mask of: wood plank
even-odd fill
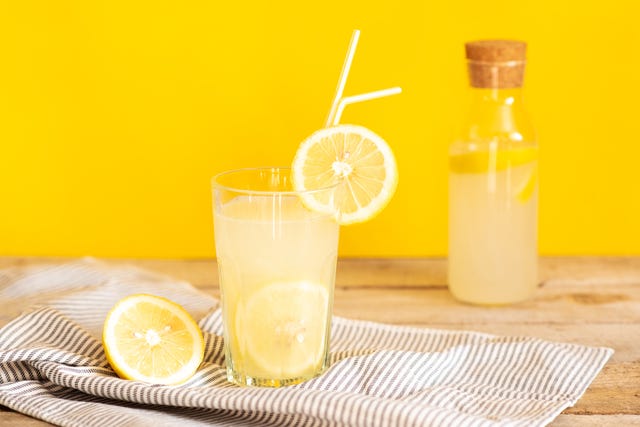
[[[374,319],[380,322],[396,324],[417,324],[421,325],[455,323],[477,324],[492,323],[506,323],[526,325],[533,324],[575,324],[640,323],[640,285],[612,285],[602,288],[590,285],[587,287],[579,285],[557,287],[551,286],[541,288],[532,301],[506,307],[480,307],[457,303],[446,289],[416,288],[387,289],[383,288],[338,288],[335,294],[334,313],[341,316],[363,319]]]
[[[614,415],[619,414],[640,415],[640,361],[625,363],[610,363],[606,365],[574,407],[566,409],[564,413],[579,415]]]
[[[445,286],[447,282],[446,276],[447,260],[442,258],[390,259],[341,258],[338,263],[337,279],[340,286],[397,286],[401,287],[416,286]],[[540,261],[540,274],[542,283],[552,280],[557,282],[604,283],[640,283],[640,257],[542,257]],[[191,281],[196,285],[217,285],[217,273],[215,260],[115,260],[111,262],[129,262],[148,268],[179,276]]]
[[[345,317],[387,323],[419,326],[442,325],[465,325],[458,327],[469,330],[469,325],[476,326],[487,324],[513,324],[528,328],[532,325],[581,325],[587,335],[592,325],[624,324],[640,328],[640,285],[610,285],[603,288],[592,285],[575,284],[570,286],[550,286],[541,288],[531,301],[504,307],[486,307],[469,305],[457,302],[446,289],[430,288],[376,288],[339,286],[335,287],[334,314]],[[198,287],[201,291],[218,298],[220,294],[218,287]],[[640,331],[629,330],[633,336],[640,336]]]
[[[338,263],[337,284],[341,286],[423,287],[428,286],[445,287],[447,282],[446,275],[446,258],[394,258],[386,259],[374,258],[341,258]],[[540,273],[541,283],[598,284],[602,286],[613,284],[640,284],[640,257],[541,257],[540,262]],[[188,281],[197,286],[218,286],[218,280],[215,259],[121,259],[113,258],[103,260],[113,264],[131,264],[163,273]],[[21,265],[31,265],[41,263],[59,263],[79,258],[51,257],[0,257],[0,268]]]
[[[574,415],[562,414],[549,424],[549,427],[573,427],[577,426],[584,427],[627,427],[640,426],[640,415],[611,415],[607,416],[599,415],[592,415],[588,416],[582,415]]]
[[[131,259],[101,258],[99,261],[114,265],[132,265],[151,270],[160,273],[166,274],[175,278],[188,281],[196,286],[217,286],[218,282],[217,273],[217,266],[215,260],[211,259],[196,259],[192,260],[174,259]],[[75,261],[82,258],[56,257],[0,257],[0,268],[17,267],[21,267],[42,264],[58,264]]]
[[[341,258],[338,263],[336,279],[339,286],[426,287],[445,287],[447,282],[447,259],[375,259]],[[540,276],[542,285],[548,282],[558,284],[566,282],[574,284],[606,284],[627,283],[640,284],[640,257],[619,258],[595,257],[542,257],[540,261]],[[175,262],[176,267],[159,260],[135,260],[134,264],[182,277],[197,285],[218,285],[217,272],[214,260],[189,260],[185,265]]]
[[[25,427],[37,427],[52,426],[52,424],[9,410],[5,408],[0,407],[0,427],[18,426]]]

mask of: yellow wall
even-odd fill
[[[363,124],[385,137],[395,149],[401,175],[397,194],[384,213],[371,222],[342,229],[341,255],[378,256],[442,255],[446,253],[447,181],[447,147],[454,124],[461,116],[466,84],[462,45],[465,40],[496,37],[524,39],[530,43],[526,85],[527,102],[538,130],[541,149],[540,250],[545,254],[640,254],[640,3],[633,1],[435,1],[343,0],[270,2],[266,1],[170,0],[24,0],[3,2],[0,11],[0,254],[199,257],[213,255],[209,177],[225,169],[248,166],[289,164],[299,141],[324,123],[352,29],[361,28],[362,34],[345,95],[396,85],[404,87],[403,95],[348,108],[342,121]]]

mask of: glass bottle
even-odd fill
[[[534,131],[524,108],[522,90],[525,62],[526,44],[518,41],[500,40],[485,40],[465,44],[471,88],[471,103],[469,113],[458,137],[450,146],[449,161],[449,289],[457,300],[474,304],[499,305],[514,303],[530,298],[537,286],[537,212],[538,198],[537,157],[538,151]]]

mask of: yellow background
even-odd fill
[[[227,168],[289,164],[299,142],[322,124],[328,111],[352,29],[363,30],[345,95],[399,85],[405,90],[400,96],[348,107],[342,120],[370,127],[391,143],[399,163],[400,181],[395,198],[381,215],[369,223],[343,228],[341,239],[342,256],[413,256],[446,254],[447,200],[447,147],[455,124],[462,116],[466,87],[463,42],[480,38],[517,38],[530,42],[526,84],[527,103],[538,132],[541,150],[540,249],[543,254],[640,254],[640,34],[638,2],[533,0],[529,1],[347,1],[343,0],[268,2],[193,0],[71,0],[43,1],[3,1],[0,10],[0,254],[195,257],[214,255],[209,177]]]

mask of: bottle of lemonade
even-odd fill
[[[534,132],[523,106],[522,86],[524,73],[526,44],[522,42],[502,40],[484,40],[465,44],[471,87],[471,104],[468,117],[457,139],[450,147],[449,169],[449,288],[456,298],[465,302],[488,305],[508,304],[525,300],[531,296],[537,286],[537,148]]]

